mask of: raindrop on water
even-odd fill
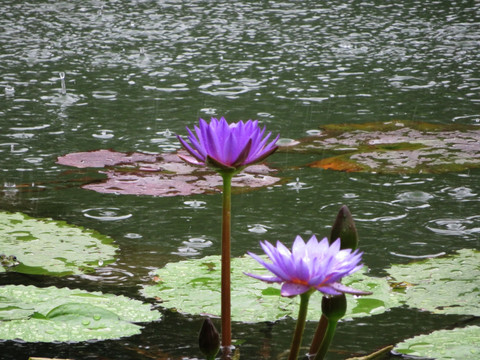
[[[61,81],[61,93],[62,95],[66,95],[66,90],[65,77],[65,73],[63,72],[59,72],[59,76]]]
[[[133,214],[118,215],[119,208],[93,208],[89,209],[86,209],[82,211],[85,217],[94,219],[102,221],[113,221],[124,220],[130,218]]]
[[[209,240],[207,240],[203,238],[191,238],[186,241],[182,242],[183,246],[179,247],[177,252],[173,252],[173,254],[183,256],[188,256],[197,255],[199,254],[201,249],[209,247],[213,244],[213,242]]]
[[[311,187],[305,187],[306,183],[302,182],[300,182],[298,177],[297,177],[295,182],[293,182],[287,183],[287,187],[288,186],[292,189],[298,192],[298,191],[302,189],[307,189]]]
[[[311,136],[317,136],[321,135],[322,131],[320,130],[314,129],[310,129],[312,130],[307,130],[306,133]]]
[[[250,225],[248,231],[251,232],[259,234],[266,233],[270,227],[267,226],[262,224],[255,224],[251,226]]]
[[[459,187],[452,189],[451,189],[448,194],[455,198],[459,199],[463,199],[468,197],[472,197],[476,196],[476,193],[472,192],[472,191],[470,188],[466,187]]]
[[[276,143],[276,145],[281,146],[291,146],[299,144],[299,142],[293,139],[285,138],[280,138]]]
[[[134,239],[138,239],[143,237],[142,235],[135,233],[128,233],[124,235],[125,238]]]
[[[434,197],[434,196],[426,192],[420,191],[409,191],[401,193],[397,196],[397,201],[404,202],[426,202]]]
[[[5,91],[5,95],[9,96],[13,96],[15,92],[15,90],[13,86],[7,85],[4,90]]]
[[[93,137],[100,139],[104,139],[104,140],[113,138],[114,136],[113,131],[111,130],[100,130],[100,134],[92,134]]]
[[[204,205],[207,203],[203,201],[194,200],[190,200],[192,201],[185,201],[184,204],[189,206],[189,207],[197,209],[204,208],[206,207]]]

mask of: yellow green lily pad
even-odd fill
[[[419,335],[400,343],[395,347],[394,351],[411,356],[417,356],[425,358],[440,360],[462,359],[463,360],[478,360],[480,357],[480,349],[479,345],[480,333],[480,326],[468,326],[464,328],[458,328],[451,330],[438,330],[426,335]]]
[[[21,213],[0,212],[0,272],[13,271],[27,274],[58,275],[80,274],[94,271],[96,267],[114,262],[117,248],[113,243],[113,239],[98,232],[51,219],[37,219]]]
[[[141,323],[159,320],[162,315],[157,311],[151,309],[151,305],[123,296],[119,296],[97,292],[88,292],[83,290],[52,287],[40,288],[34,286],[14,285],[0,286],[0,339],[7,340],[20,340],[28,342],[76,342],[80,341],[112,339],[139,334],[142,327],[136,323]]]
[[[461,249],[455,255],[434,258],[403,265],[394,265],[386,270],[395,281],[405,284],[405,300],[407,305],[423,310],[441,314],[460,314],[480,316],[480,251],[468,249]]]
[[[194,314],[208,314],[212,316],[220,316],[220,294],[221,274],[220,256],[210,256],[199,259],[194,259],[168,264],[153,274],[158,283],[144,287],[142,291],[144,296],[155,298],[159,301],[161,306],[183,313]],[[296,318],[299,306],[300,297],[287,298],[280,295],[280,284],[268,284],[245,275],[244,272],[259,274],[265,274],[269,272],[249,256],[240,258],[232,258],[231,262],[232,272],[231,276],[232,286],[232,317],[233,321],[248,322],[274,321],[287,317]],[[373,295],[361,297],[347,296],[347,312],[346,317],[363,317],[382,313],[390,308],[402,305],[403,294],[393,292],[386,279],[367,276],[364,270],[358,272],[344,279],[342,283],[360,290],[373,292]],[[321,305],[322,293],[312,294],[308,314],[308,320],[318,321],[321,315]]]

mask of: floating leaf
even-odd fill
[[[158,311],[151,310],[151,306],[126,297],[98,292],[88,292],[83,290],[51,287],[45,288],[39,288],[32,286],[14,285],[0,286],[0,339],[11,340],[18,339],[29,342],[84,341],[92,339],[112,339],[140,333],[141,327],[132,322],[150,322],[160,319],[161,315]]]
[[[458,328],[451,330],[443,330],[435,331],[427,335],[419,335],[400,343],[395,347],[394,351],[412,356],[417,356],[441,360],[461,359],[464,360],[478,360],[480,357],[480,349],[479,345],[480,333],[480,327],[476,326],[468,326],[464,328]]]
[[[480,275],[480,252],[474,250],[462,249],[456,255],[425,260],[404,265],[394,265],[387,271],[395,280],[408,284],[406,288],[406,305],[436,313],[449,314],[463,314],[480,316],[480,285],[479,281]]]
[[[409,121],[382,122],[357,124],[335,124],[322,126],[320,134],[299,140],[299,144],[286,147],[280,147],[280,151],[323,154],[328,153],[341,154],[335,156],[324,158],[309,164],[310,167],[353,172],[408,173],[461,171],[467,169],[480,167],[480,130],[479,126],[433,124]]]
[[[139,153],[122,153],[109,150],[97,150],[99,151],[72,153],[58,158],[57,163],[82,168],[88,167],[107,168],[101,171],[107,178],[101,181],[85,184],[83,188],[103,193],[161,196],[173,196],[209,193],[220,191],[222,184],[222,178],[217,174],[206,168],[196,167],[185,163],[175,154],[164,154],[154,155]],[[281,179],[269,175],[273,170],[264,165],[254,165],[247,168],[241,173],[234,177],[232,184],[233,188],[256,188],[270,186],[276,183]]]
[[[142,291],[145,296],[157,298],[164,307],[174,309],[182,313],[220,315],[220,300],[221,268],[219,256],[209,256],[201,259],[194,259],[168,264],[163,268],[156,271],[154,275],[159,280],[157,284],[145,287]],[[280,296],[280,286],[263,282],[244,275],[243,271],[260,274],[268,272],[258,262],[248,257],[233,258],[231,263],[232,269],[232,320],[247,322],[274,321],[289,316],[294,318],[298,315],[299,297],[287,298]],[[366,276],[364,272],[360,271],[344,280],[345,285],[366,291],[372,291],[374,295],[358,298],[347,296],[347,317],[359,317],[382,313],[387,309],[401,304],[402,294],[393,294],[386,279]],[[311,296],[308,315],[308,319],[318,321],[321,315],[321,293]]]
[[[63,221],[56,221],[49,219],[36,219],[21,213],[0,212],[0,253],[3,255],[0,260],[0,271],[13,271],[30,274],[58,275],[79,274],[94,270],[101,261],[105,264],[113,263],[116,249],[112,239],[97,232],[68,224]],[[15,256],[16,261],[8,260]]]
[[[133,165],[137,163],[154,163],[158,158],[154,155],[135,152],[127,154],[127,153],[116,152],[111,150],[96,150],[98,151],[71,153],[57,158],[57,163],[59,164],[77,167],[78,168],[85,168],[89,167],[98,168],[103,168],[109,166],[122,165]]]

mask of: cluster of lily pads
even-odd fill
[[[264,165],[253,165],[273,152],[275,140],[269,143],[264,140],[264,129],[253,142],[248,135],[253,129],[241,130],[242,143],[234,139],[222,139],[239,151],[227,158],[212,155],[215,151],[221,155],[222,151],[216,147],[202,148],[200,143],[216,144],[205,132],[209,125],[205,123],[189,134],[190,144],[180,139],[190,155],[181,152],[179,156],[191,164],[185,163],[175,154],[118,153],[108,150],[70,154],[59,158],[58,163],[82,168],[93,167],[101,168],[107,180],[83,184],[86,189],[109,193],[169,196],[221,192],[229,197],[228,185],[241,190],[281,183],[281,179],[270,175],[275,171]],[[342,127],[328,126],[313,137],[283,143],[278,151],[313,152],[328,149],[334,156],[312,163],[308,166],[348,171],[398,172],[415,171],[448,171],[478,166],[478,147],[473,146],[480,138],[477,128],[460,129],[403,122],[390,122],[379,128],[372,125]],[[113,339],[138,334],[142,323],[161,320],[161,313],[142,302],[116,295],[52,287],[46,288],[18,285],[0,286],[0,339],[33,342],[53,342]],[[393,265],[386,270],[387,277],[371,277],[366,266],[344,278],[338,289],[352,288],[372,295],[360,297],[347,296],[344,319],[374,316],[396,307],[406,306],[431,313],[465,315],[477,320],[480,315],[478,279],[480,275],[480,252],[468,248],[447,256],[428,259],[404,265]],[[49,219],[36,219],[21,213],[0,212],[0,236],[2,243],[0,258],[0,272],[16,272],[28,274],[58,276],[87,273],[103,265],[114,262],[117,248],[112,239],[97,232]],[[156,300],[161,307],[192,315],[206,314],[222,318],[222,328],[230,325],[223,322],[225,317],[223,257],[219,255],[170,263],[153,273],[154,284],[142,287],[142,295]],[[256,274],[257,278],[268,279],[267,257],[251,257],[232,258],[228,265],[232,287],[228,314],[233,322],[274,322],[288,317],[297,318],[302,296],[281,296],[280,287],[270,282],[260,281],[244,274]],[[438,359],[458,358],[474,360],[480,356],[480,351],[475,345],[480,337],[480,326],[470,325],[416,336],[397,344],[393,352]],[[305,315],[307,321],[317,321],[323,316],[322,305],[324,297],[313,294],[309,300],[309,311]],[[220,174],[212,173],[194,165],[208,165]],[[476,156],[464,157],[465,152]]]

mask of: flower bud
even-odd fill
[[[355,250],[358,246],[358,235],[353,218],[347,206],[343,205],[340,210],[332,227],[330,238],[330,243],[332,243],[339,238],[341,239],[341,249],[350,249]]]
[[[202,327],[199,333],[199,347],[202,352],[206,355],[207,360],[213,360],[217,354],[220,347],[220,343],[219,334],[210,318],[206,318],[203,323]]]
[[[329,297],[325,296],[322,299],[322,312],[329,321],[337,321],[341,319],[345,315],[346,311],[347,305],[345,294],[342,293],[341,295],[333,296]]]

